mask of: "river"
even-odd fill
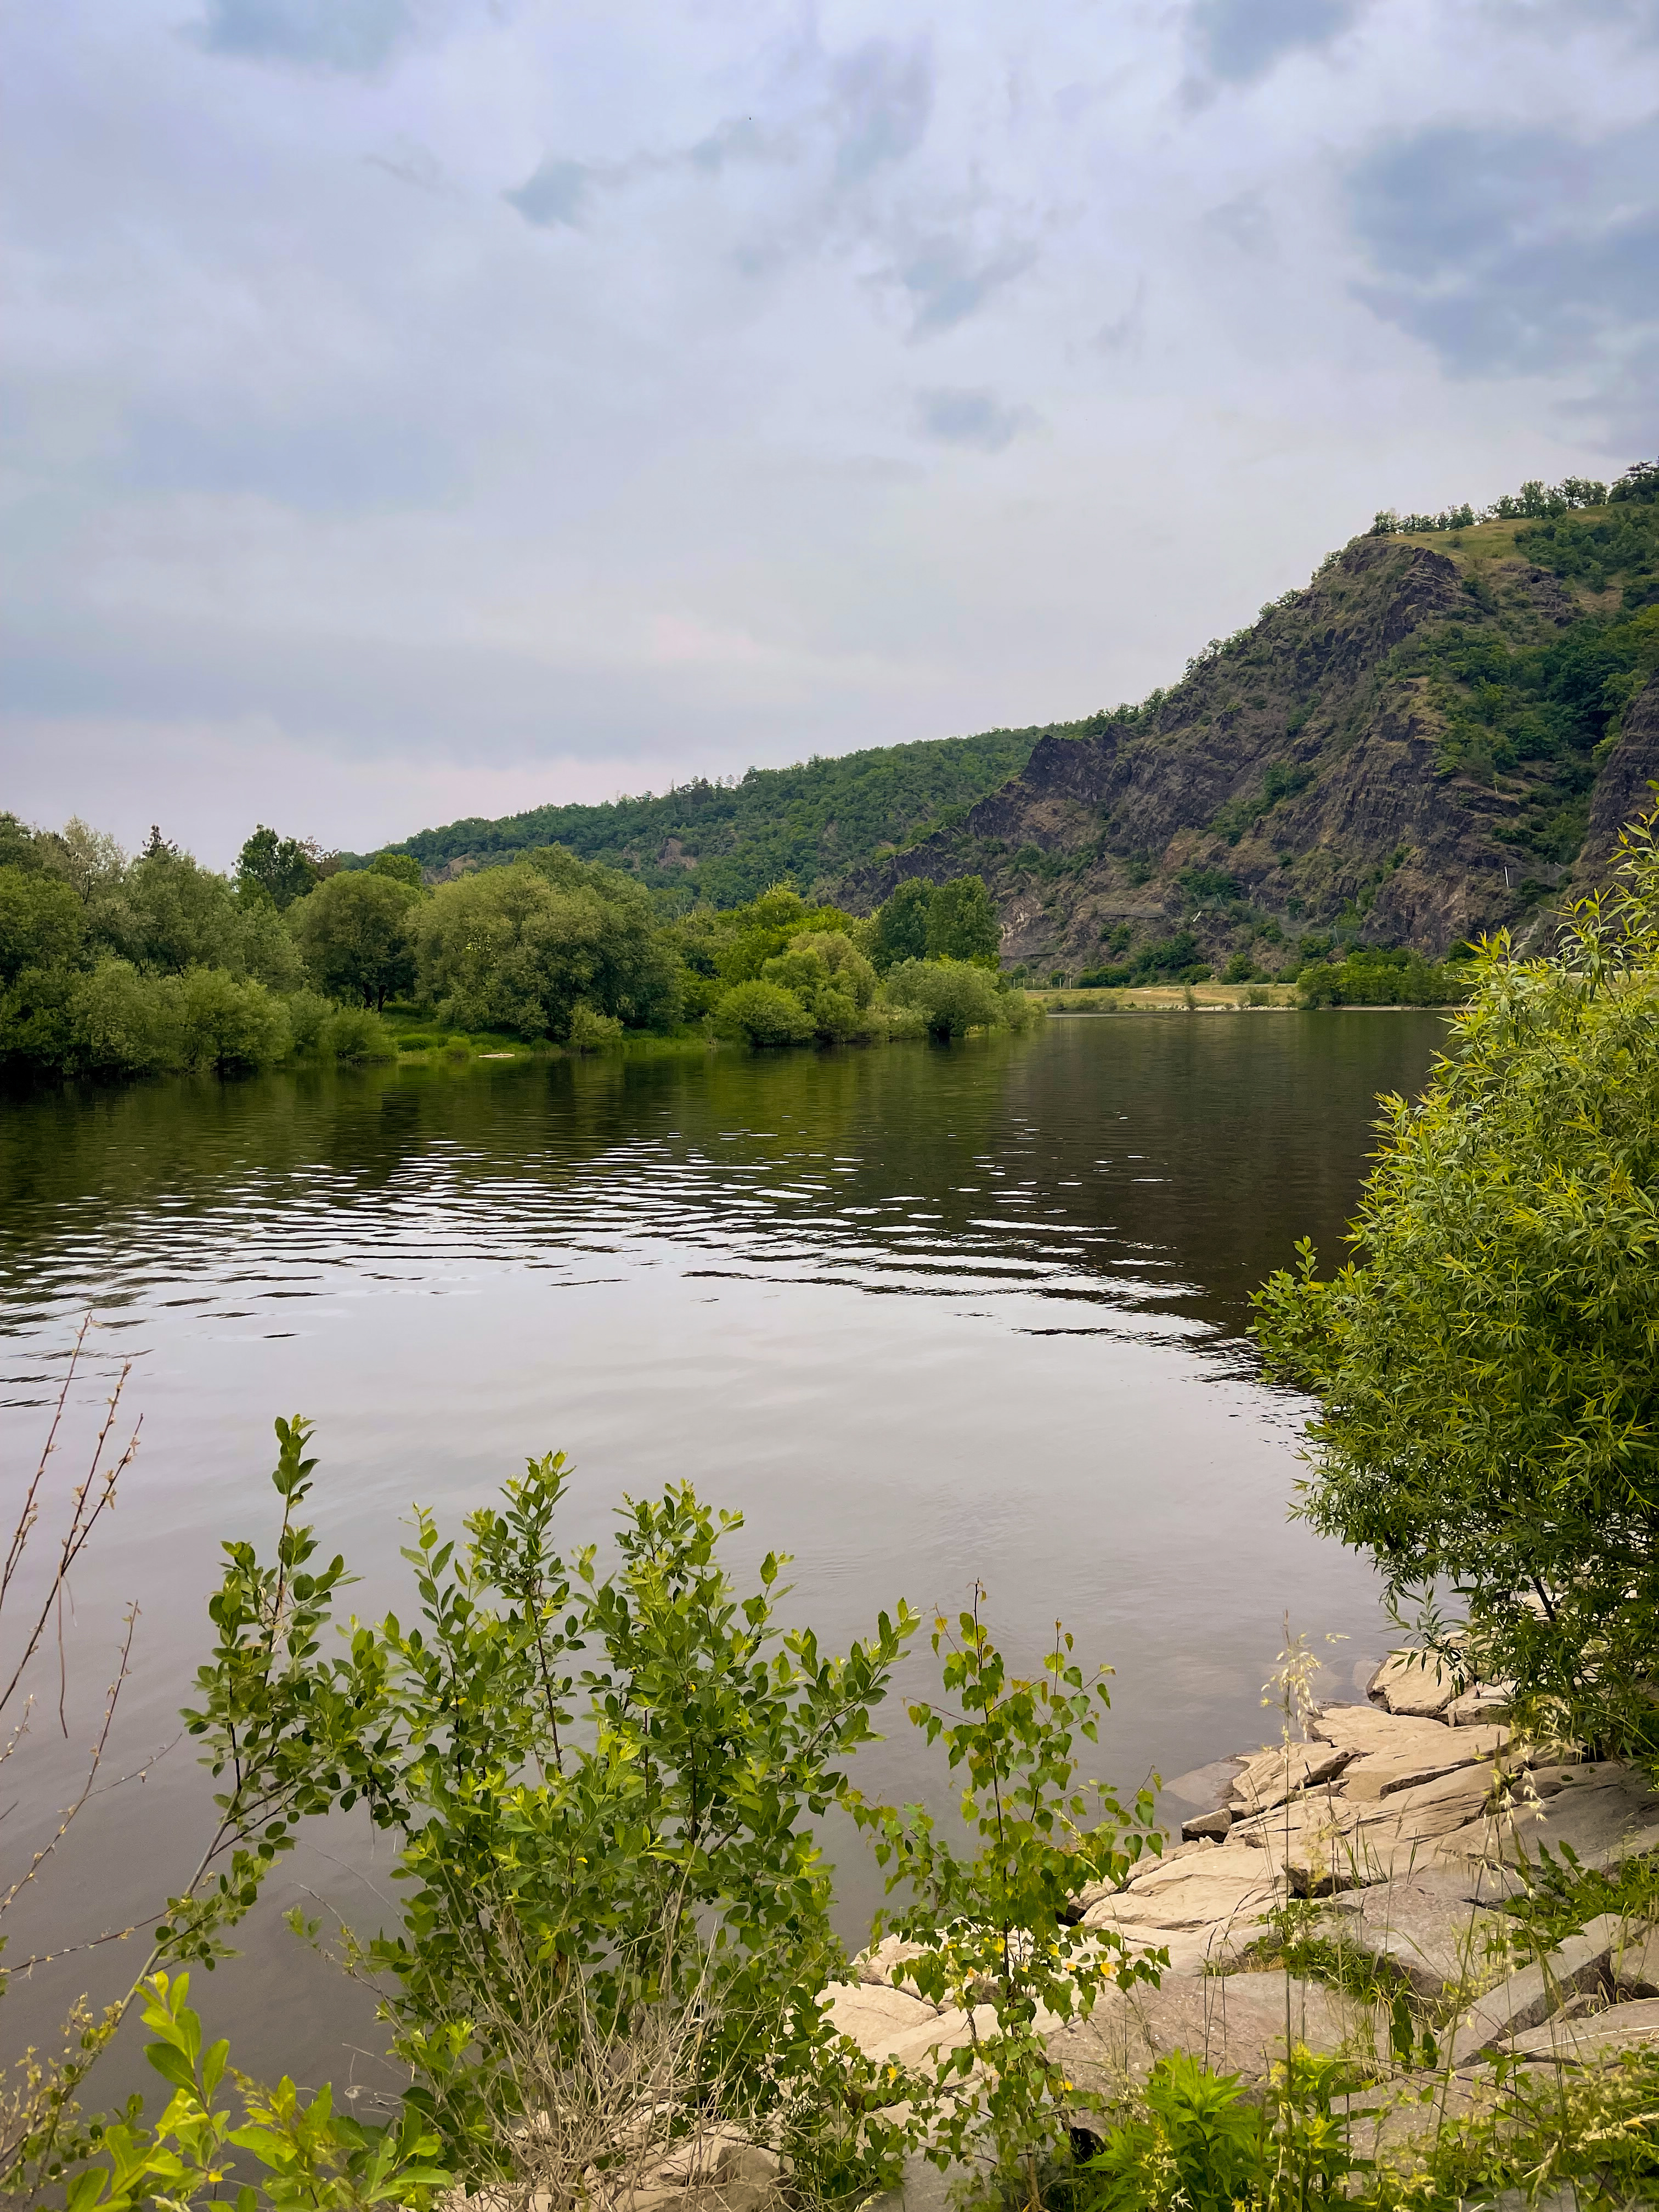
[[[271,1534],[272,1417],[302,1411],[317,1420],[315,1519],[359,1573],[358,1610],[403,1603],[410,1500],[455,1523],[533,1454],[562,1448],[577,1463],[566,1538],[603,1540],[617,1498],[684,1478],[746,1522],[728,1548],[739,1570],[774,1547],[794,1553],[789,1612],[838,1644],[900,1598],[956,1609],[981,1577],[1004,1647],[1031,1663],[1062,1616],[1083,1656],[1117,1669],[1097,1770],[1127,1789],[1265,1738],[1260,1697],[1285,1614],[1329,1647],[1329,1685],[1349,1696],[1387,1638],[1370,1569],[1286,1520],[1304,1407],[1260,1382],[1246,1334],[1250,1290],[1308,1234],[1332,1260],[1359,1188],[1379,1091],[1417,1089],[1445,1031],[1436,1013],[1270,1012],[1052,1020],[1034,1036],[815,1054],[675,1052],[59,1091],[0,1104],[0,1392],[8,1501],[33,1468],[80,1318],[96,1317],[57,1463],[73,1474],[113,1376],[131,1364],[122,1410],[143,1425],[118,1512],[77,1571],[64,1632],[68,1738],[58,1730],[56,1672],[9,1771],[3,1850],[13,1866],[46,1838],[82,1767],[130,1601],[141,1609],[109,1766],[144,1775],[94,1801],[9,1923],[7,1961],[143,1914],[188,1872],[206,1788],[173,1717],[210,1639],[204,1610],[222,1539]],[[283,1865],[234,1962],[197,1991],[246,2067],[376,2081],[369,2003],[276,1923],[289,1904],[372,1923],[386,1896],[387,1848],[337,1821]],[[116,1981],[137,1938],[15,1983],[5,2005],[5,2053],[45,2036],[74,1990]],[[895,1700],[858,1777],[866,1790],[951,1800]],[[856,1938],[879,1893],[857,1843],[837,1832],[846,1935]],[[138,2078],[118,2051],[99,2082],[100,2098]]]

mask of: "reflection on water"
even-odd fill
[[[163,1740],[205,1639],[202,1607],[222,1536],[269,1530],[271,1416],[301,1409],[319,1419],[319,1521],[363,1573],[359,1610],[399,1593],[401,1516],[415,1497],[454,1516],[482,1499],[530,1453],[561,1446],[580,1462],[569,1540],[600,1537],[617,1495],[682,1476],[747,1516],[739,1562],[776,1545],[796,1553],[794,1607],[828,1638],[854,1634],[896,1596],[954,1605],[979,1573],[1009,1645],[1030,1658],[1057,1614],[1120,1674],[1104,1768],[1128,1784],[1155,1764],[1170,1774],[1261,1734],[1257,1692],[1286,1605],[1306,1627],[1348,1632],[1342,1674],[1381,1643],[1372,1582],[1358,1565],[1285,1523],[1298,1409],[1257,1385],[1243,1334],[1250,1289],[1308,1233],[1332,1253],[1356,1194],[1377,1091],[1416,1086],[1443,1030],[1436,1015],[1272,1015],[1053,1022],[1037,1037],[817,1055],[691,1054],[149,1086],[9,1103],[0,1111],[0,1387],[9,1480],[32,1460],[79,1316],[97,1311],[100,1352],[82,1417],[125,1359],[145,1432],[118,1533],[78,1579],[70,1656],[98,1692],[121,1603],[140,1600],[139,1662],[123,1707],[132,1751]],[[125,1914],[174,1881],[201,1789],[185,1747],[76,1839],[76,1878]],[[219,1994],[258,1986],[251,2059],[340,2072],[339,2038],[374,2047],[376,2031],[263,1918]],[[368,1918],[386,1867],[345,1828],[285,1869],[276,1904],[307,1887]],[[13,1853],[40,1832],[70,1769],[44,1747],[5,1844]],[[924,1785],[897,1711],[866,1784],[908,1794]],[[856,1847],[838,1837],[854,1923],[873,1899]],[[7,2001],[7,2043],[18,2039],[34,1992]]]

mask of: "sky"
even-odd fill
[[[1659,450],[1659,0],[4,0],[3,568],[0,805],[49,825],[76,811],[135,846],[150,826],[223,866],[255,823],[360,851],[457,817],[631,793],[872,745],[1073,717],[1145,694],[1365,526],[1375,509],[1486,501],[1533,477],[1607,476]]]

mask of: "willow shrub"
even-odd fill
[[[1320,1401],[1310,1430],[1316,1469],[1297,1508],[1317,1528],[1375,1555],[1396,1609],[1413,1597],[1431,1641],[1445,1639],[1432,1600],[1437,1585],[1454,1588],[1468,1613],[1465,1656],[1486,1679],[1514,1679],[1522,1717],[1612,1753],[1659,1748],[1659,867],[1655,813],[1625,834],[1619,890],[1581,904],[1553,955],[1522,959],[1499,937],[1473,963],[1472,994],[1421,1102],[1385,1099],[1382,1145],[1348,1240],[1359,1256],[1323,1280],[1310,1243],[1257,1295],[1257,1328],[1273,1373]]]
[[[639,2068],[634,2110],[609,2115],[618,2143],[659,2111],[691,2115],[706,2105],[739,2124],[779,2111],[786,2084],[812,2079],[833,2042],[817,1995],[843,1955],[830,1926],[830,1880],[811,1826],[842,1790],[844,1758],[873,1735],[869,1717],[916,1622],[905,1607],[838,1658],[777,1620],[782,1558],[767,1554],[753,1590],[737,1589],[716,1554],[740,1517],[711,1513],[684,1485],[623,1508],[608,1571],[592,1546],[565,1557],[553,1528],[567,1480],[562,1455],[540,1460],[454,1539],[417,1514],[412,1617],[354,1623],[335,1650],[326,1632],[344,1562],[316,1567],[313,1533],[295,1518],[312,1484],[307,1424],[278,1424],[283,1527],[273,1562],[236,1543],[210,1609],[218,1638],[187,1721],[222,1781],[222,1813],[237,1837],[214,1887],[177,1902],[166,1934],[169,1957],[210,1959],[304,1817],[360,1802],[400,1848],[401,1923],[347,1948],[348,1963],[373,1978],[446,2164],[475,2178],[507,2173],[526,2151],[526,2118],[561,2110],[583,2075],[622,2080],[659,2021],[675,2024],[672,2094]]]

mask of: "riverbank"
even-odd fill
[[[1027,988],[1027,998],[1049,1015],[1125,1015],[1178,1012],[1250,1012],[1304,1010],[1297,984],[1237,984],[1197,983],[1189,985],[1155,985],[1120,988]],[[1343,1006],[1340,1011],[1392,1013],[1431,1012],[1455,1012],[1455,1007],[1425,1008],[1401,1004]]]
[[[1511,1735],[1499,1692],[1458,1685],[1431,1662],[1396,1655],[1376,1672],[1366,1702],[1310,1708],[1295,1738],[1218,1761],[1182,1780],[1195,1805],[1177,1843],[1120,1885],[1085,1887],[1073,1904],[1080,1924],[1161,1961],[1156,1984],[1118,1978],[1085,2019],[1050,2020],[1042,2033],[1067,2081],[1101,2100],[1076,2120],[1091,2136],[1146,2110],[1147,2085],[1187,2057],[1232,2081],[1246,2100],[1283,2100],[1288,2064],[1326,2068],[1326,2106],[1352,2165],[1347,2196],[1389,2204],[1480,2174],[1501,2187],[1518,2155],[1587,2174],[1601,2154],[1582,2109],[1588,2096],[1606,2118],[1631,2080],[1642,2087],[1659,2052],[1659,1790],[1631,1765],[1577,1759]],[[872,2062],[915,2067],[972,2045],[987,2026],[921,1995],[908,1968],[919,1948],[890,1938],[865,1953],[823,1999],[834,2025]],[[1551,2142],[1539,2153],[1540,2102],[1553,2106]]]

